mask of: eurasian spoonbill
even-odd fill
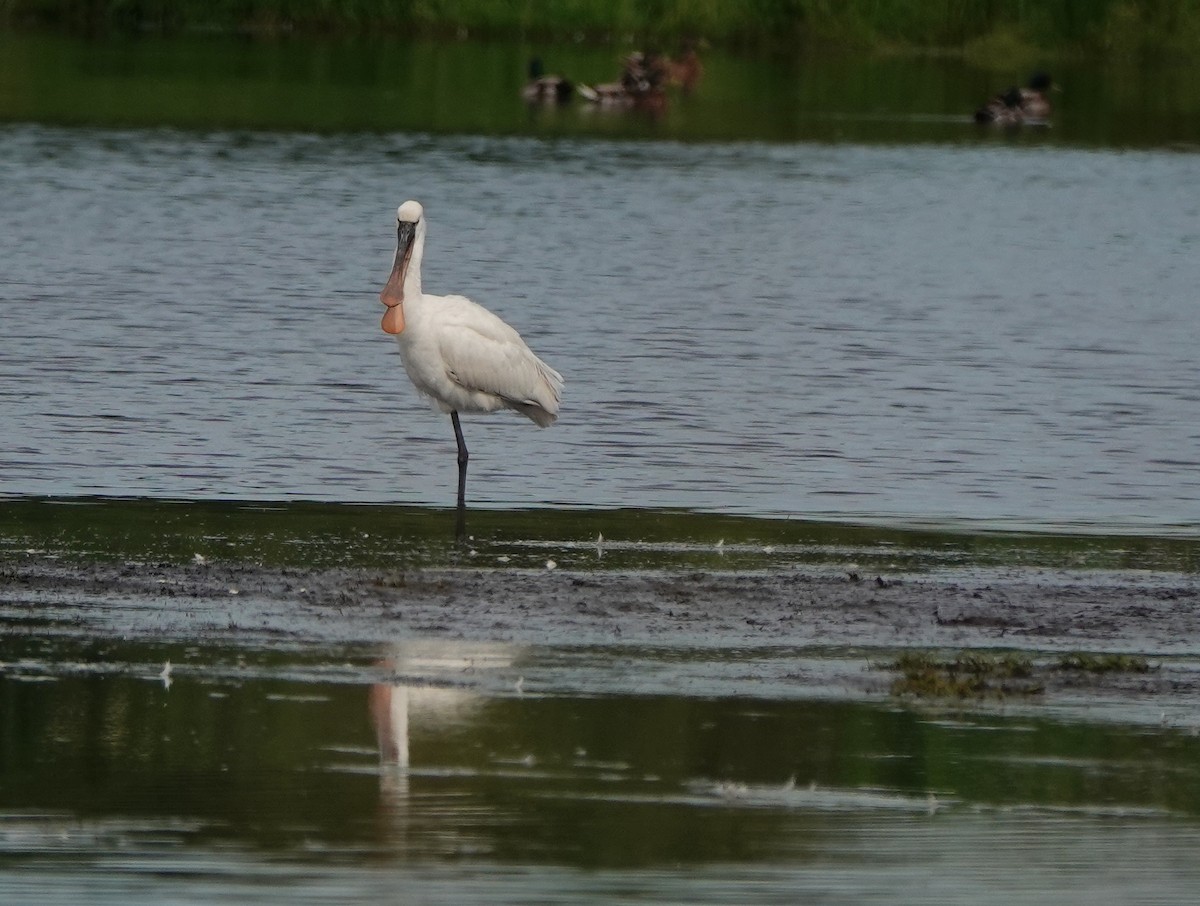
[[[562,376],[533,353],[515,329],[483,307],[460,295],[439,296],[422,293],[421,268],[427,227],[421,204],[409,199],[397,209],[397,246],[392,271],[379,299],[387,308],[381,323],[383,331],[396,337],[405,370],[418,391],[451,416],[458,452],[458,534],[464,530],[465,488],[468,455],[458,413],[487,413],[508,407],[526,416],[542,428],[556,421],[563,384]]]

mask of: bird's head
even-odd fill
[[[414,200],[409,200],[402,204],[397,210],[397,222],[415,224],[420,221],[423,215],[423,208],[421,204]]]
[[[1029,81],[1028,86],[1031,90],[1043,93],[1047,91],[1057,90],[1057,87],[1048,73],[1044,71],[1039,71],[1032,74]]]
[[[419,202],[408,200],[397,209],[397,245],[392,272],[380,296],[380,301],[388,308],[380,325],[387,334],[399,335],[404,329],[404,284],[418,236],[419,229],[423,227],[423,209]]]

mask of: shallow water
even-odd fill
[[[86,640],[64,626],[56,637],[0,639],[2,720],[0,739],[0,892],[8,902],[69,901],[86,892],[92,902],[238,902],[366,902],[384,893],[421,902],[786,901],[801,893],[832,902],[960,902],[968,889],[974,902],[1127,902],[1151,888],[1157,902],[1189,902],[1200,877],[1193,855],[1200,838],[1200,780],[1195,729],[1037,711],[966,713],[799,695],[783,683],[732,682],[762,667],[747,651],[710,652],[684,687],[658,687],[633,680],[657,655],[626,648],[569,650],[461,642],[401,641],[394,645],[323,648]]]
[[[455,463],[450,425],[416,399],[379,324],[378,292],[389,265],[394,204],[412,195],[426,202],[430,226],[424,285],[430,291],[464,291],[503,314],[568,380],[561,423],[544,433],[508,414],[468,420],[472,506],[680,507],[733,513],[1157,531],[1199,524],[1200,367],[1194,354],[1194,286],[1200,271],[1200,206],[1182,187],[1200,177],[1200,156],[1153,151],[1110,153],[1051,147],[617,144],[516,138],[136,132],[9,126],[0,131],[5,330],[0,340],[2,493],[344,501],[439,505],[452,502]]]

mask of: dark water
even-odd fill
[[[1054,59],[974,62],[953,56],[859,55],[853,53],[760,57],[703,49],[704,77],[691,97],[671,96],[666,106],[652,115],[627,115],[576,104],[560,109],[515,104],[531,57],[542,58],[547,70],[590,85],[614,81],[632,44],[543,46],[535,43],[405,42],[393,38],[254,41],[212,35],[87,41],[57,37],[0,34],[0,120],[78,125],[385,133],[404,132],[633,138],[708,141],[1025,144],[1107,148],[1174,148],[1195,151],[1200,145],[1200,81],[1195,63],[1125,63]],[[1062,89],[1050,129],[1003,134],[966,128],[972,112],[986,99],[1027,78],[1034,67],[1049,70]]]
[[[0,702],[0,891],[6,902],[157,902],[356,903],[382,898],[407,902],[784,902],[807,896],[822,902],[1130,902],[1151,889],[1156,902],[1191,902],[1199,876],[1193,854],[1200,839],[1200,739],[1185,727],[1063,717],[1049,711],[964,713],[841,700],[793,698],[784,686],[735,679],[759,668],[749,653],[709,651],[706,666],[692,659],[687,693],[639,679],[662,653],[626,648],[568,651],[473,643],[414,641],[323,650],[87,640],[61,630],[52,636],[0,639]]]

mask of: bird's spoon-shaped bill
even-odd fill
[[[405,324],[402,305],[397,304],[389,306],[381,321],[381,327],[384,332],[393,335],[399,335],[404,329]]]
[[[381,326],[385,333],[397,335],[403,331],[405,325],[403,309],[403,265],[398,259],[387,284],[380,294],[380,302],[388,308],[382,319]]]

